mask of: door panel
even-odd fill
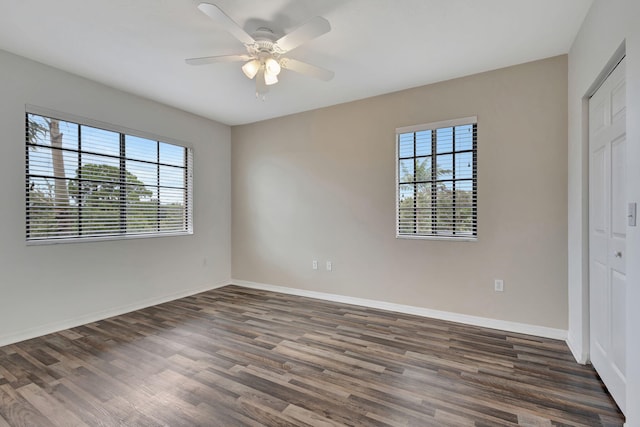
[[[592,310],[591,321],[592,336],[591,343],[598,347],[598,351],[604,352],[609,346],[608,340],[609,336],[608,332],[609,328],[608,302],[609,296],[608,289],[604,286],[592,287],[591,295],[591,299],[602,305],[599,310]],[[591,281],[599,283],[607,283],[607,279],[608,269],[606,263],[594,261],[591,267]]]
[[[607,153],[604,148],[600,148],[592,152],[590,170],[591,170],[590,197],[593,202],[590,214],[590,228],[596,239],[601,239],[606,238],[607,226],[607,217],[606,206],[602,201],[607,198],[607,177],[605,176],[607,159]],[[602,250],[602,253],[594,253],[596,259],[602,260],[606,253],[602,248],[603,245],[594,245],[594,250]]]
[[[614,119],[619,115],[625,113],[626,103],[626,99],[625,80],[616,83],[611,92],[611,112]]]
[[[625,353],[626,327],[625,310],[614,310],[611,316],[611,329],[612,333],[611,338],[611,358],[613,365],[623,378],[626,374],[626,358]],[[624,306],[626,303],[626,276],[613,270],[611,284],[611,306],[614,307]]]
[[[611,175],[611,181],[612,202],[611,206],[612,222],[612,232],[614,237],[625,239],[626,237],[627,218],[626,199],[626,170],[625,166],[626,156],[626,138],[621,138],[611,143],[611,162],[612,166]]]

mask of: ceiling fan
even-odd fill
[[[329,23],[325,18],[317,16],[277,40],[273,31],[265,27],[260,27],[251,35],[227,15],[224,11],[214,4],[203,2],[198,5],[198,9],[244,44],[247,52],[238,54],[192,58],[185,60],[188,65],[202,65],[220,62],[245,62],[241,69],[249,79],[256,78],[256,96],[264,96],[268,91],[268,86],[278,83],[278,76],[282,68],[322,80],[328,81],[333,78],[335,72],[288,57],[284,55],[295,48],[330,31],[331,27]]]

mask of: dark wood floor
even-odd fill
[[[324,426],[344,425],[359,426],[621,426],[624,420],[591,367],[576,365],[563,342],[335,303],[230,286],[113,318],[0,348],[0,427],[11,426]]]

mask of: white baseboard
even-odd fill
[[[565,330],[514,322],[461,314],[387,302],[339,295],[321,292],[304,290],[241,280],[232,280],[232,284],[249,288],[276,292],[319,299],[380,309],[402,313],[443,320],[500,330],[566,341],[568,332]]]
[[[7,345],[34,338],[67,329],[102,320],[115,316],[182,298],[206,291],[216,289],[228,285],[230,282],[226,280],[216,284],[203,286],[144,300],[118,307],[88,314],[78,317],[55,322],[23,330],[18,332],[0,336],[0,346]]]
[[[231,284],[249,288],[276,292],[379,309],[443,320],[500,330],[566,341],[579,363],[583,363],[567,338],[567,331],[560,329],[461,314],[381,301],[299,289],[242,280],[231,280],[182,291],[164,296],[152,298],[134,303],[61,321],[55,322],[0,336],[0,346],[7,345],[101,320],[156,305],[215,289]]]

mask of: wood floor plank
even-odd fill
[[[11,426],[1,415],[0,418],[0,427],[11,427]]]
[[[12,388],[8,385],[4,385],[0,387],[0,416],[6,420],[11,426],[20,427],[40,426],[45,427],[57,427],[35,408]]]
[[[105,427],[119,425],[119,419],[112,414],[111,408],[105,408],[102,403],[94,400],[79,389],[72,383],[62,379],[60,383],[54,386],[51,391],[51,396],[62,406],[72,412],[90,426]]]
[[[18,389],[19,394],[36,409],[47,418],[56,426],[73,427],[86,427],[87,425],[72,412],[57,402],[51,395],[47,393],[35,384],[31,383]]]
[[[232,286],[215,290],[0,348],[0,427],[111,426],[171,427],[184,426],[473,426],[477,427],[534,426],[622,426],[625,420],[591,366],[577,365],[564,342],[374,309]]]

